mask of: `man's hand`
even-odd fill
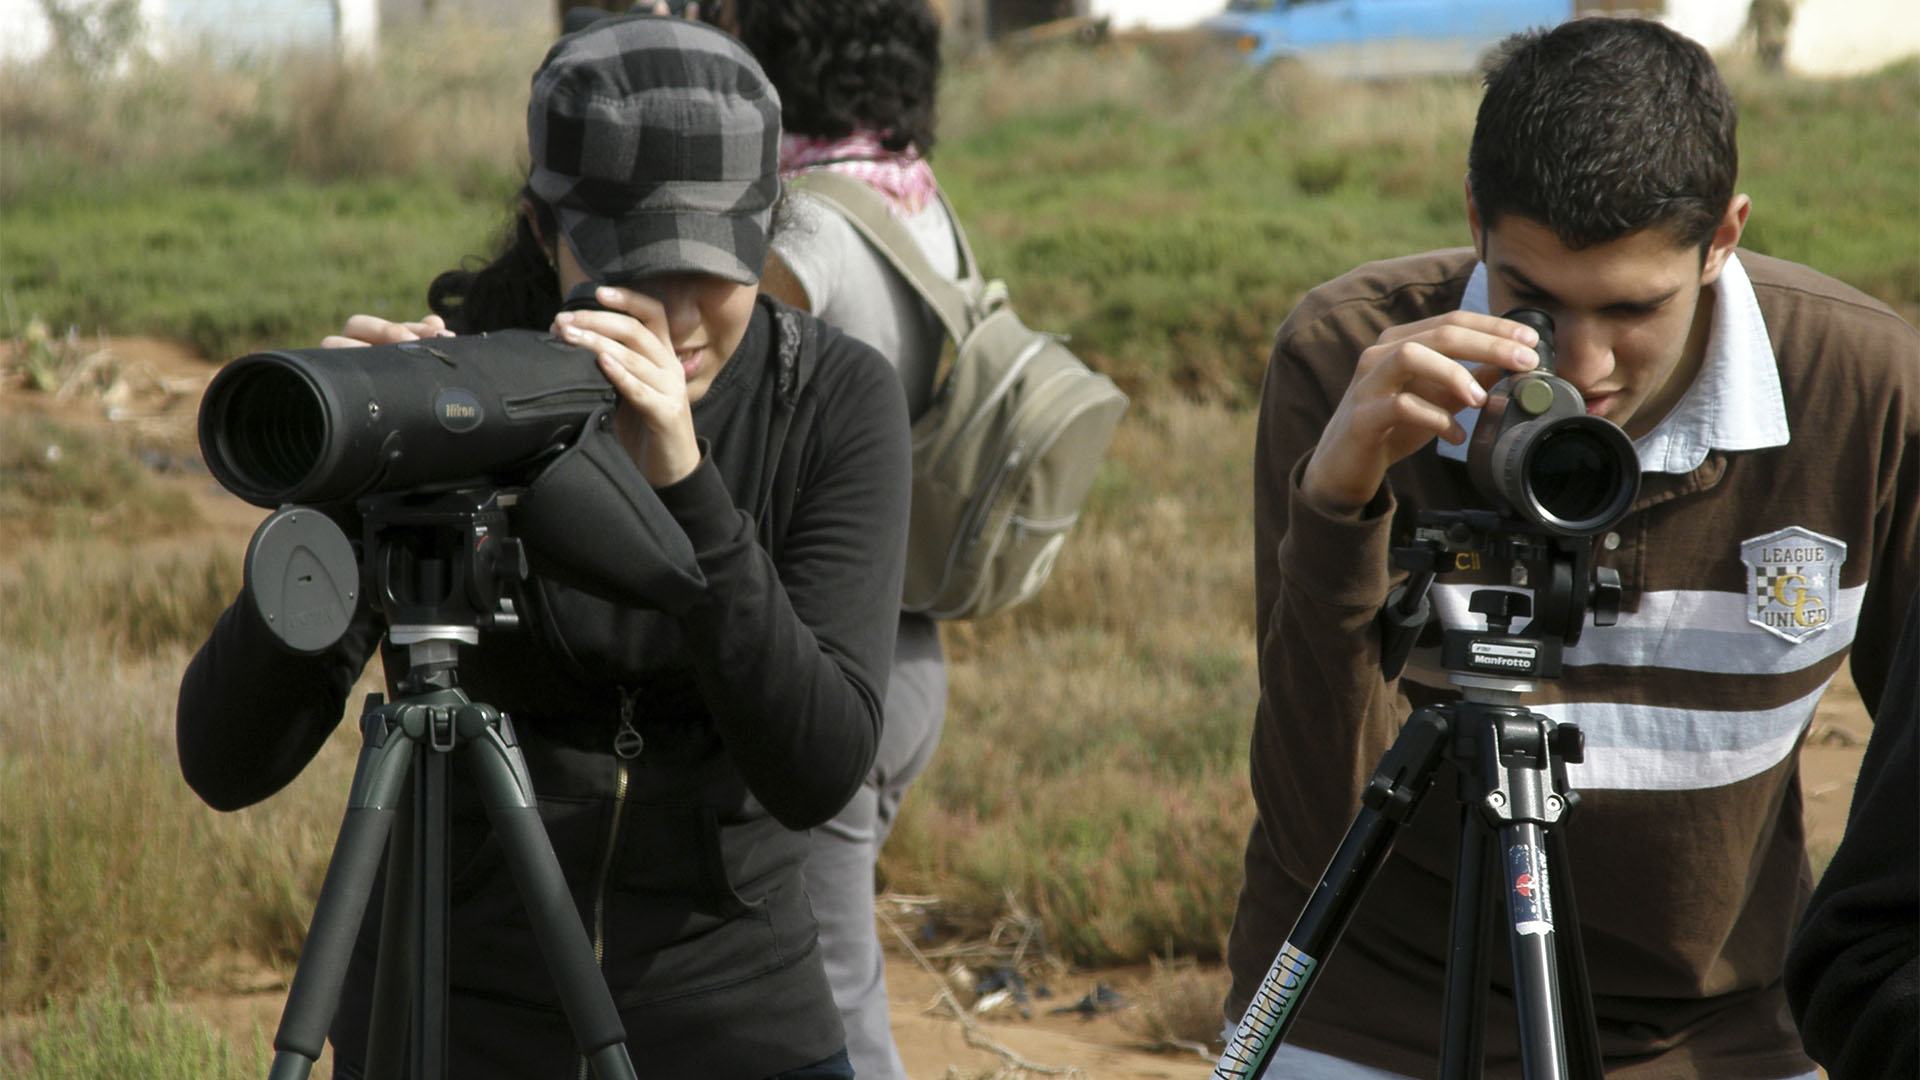
[[[699,463],[700,453],[694,433],[684,371],[671,342],[665,309],[657,299],[632,289],[599,285],[594,298],[608,310],[585,309],[559,312],[552,331],[567,342],[596,352],[601,369],[622,400],[615,416],[615,432],[645,478],[658,488],[686,477]]]
[[[431,314],[416,322],[395,322],[370,315],[356,314],[348,319],[340,334],[326,336],[320,344],[326,348],[355,347],[390,344],[436,337],[454,336],[439,314]]]
[[[1351,382],[1324,430],[1302,476],[1302,494],[1311,504],[1331,513],[1357,513],[1375,496],[1391,467],[1437,436],[1457,445],[1468,437],[1452,414],[1485,403],[1487,388],[1510,372],[1529,370],[1537,364],[1537,333],[1529,326],[1490,315],[1457,311],[1385,330],[1375,345],[1362,352]]]

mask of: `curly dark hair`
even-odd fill
[[[784,130],[799,135],[840,138],[862,129],[878,132],[886,149],[899,152],[911,146],[926,156],[935,142],[936,89],[940,70],[940,23],[926,0],[727,0],[734,31],[754,55],[780,94]]]
[[[1706,248],[1733,195],[1738,166],[1736,107],[1708,52],[1697,43],[1654,21],[1592,17],[1508,39],[1489,71],[1469,154],[1469,179],[1475,207],[1489,227],[1508,212],[1547,224],[1569,248],[1578,250],[1651,227],[1667,228],[1680,243]]]
[[[524,214],[515,214],[492,261],[480,266],[465,265],[439,274],[428,287],[429,309],[442,316],[457,333],[475,333],[514,328],[544,330],[551,324],[561,305],[557,275],[538,236],[557,236],[557,220],[551,208],[528,188],[518,195],[531,208],[539,223],[539,235]]]

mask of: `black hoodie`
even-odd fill
[[[522,630],[486,633],[459,657],[464,692],[511,715],[554,847],[627,1028],[629,1047],[648,1075],[754,1079],[816,1062],[839,1050],[844,1038],[820,965],[800,868],[809,846],[804,830],[834,815],[866,776],[877,746],[902,574],[909,479],[908,431],[901,389],[887,361],[861,343],[763,296],[740,346],[692,411],[704,458],[693,474],[657,493],[692,542],[708,589],[684,616],[623,607],[537,577],[521,597]],[[243,594],[223,615],[182,678],[178,718],[179,755],[188,783],[215,808],[235,809],[272,795],[302,770],[343,716],[347,694],[386,627],[364,604],[345,637],[322,656],[302,657],[279,647]],[[450,948],[454,1076],[572,1076],[575,1051],[520,902],[476,795],[454,770]],[[371,903],[333,1037],[339,1061],[362,1057],[379,903]],[[623,758],[614,748],[625,723],[640,735],[638,756]],[[407,660],[386,646],[390,687]]]

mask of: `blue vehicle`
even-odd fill
[[[1488,50],[1511,33],[1537,27],[1550,27],[1591,9],[1620,13],[1642,6],[1597,0],[1230,0],[1225,11],[1202,22],[1203,28],[1223,37],[1253,64],[1280,59],[1301,60],[1329,73],[1364,78],[1475,71]]]

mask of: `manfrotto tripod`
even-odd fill
[[[508,717],[491,706],[469,700],[458,684],[458,646],[477,643],[480,628],[509,625],[514,616],[503,590],[528,574],[525,552],[504,530],[513,493],[462,491],[434,497],[388,496],[362,503],[371,560],[365,577],[388,618],[388,642],[409,652],[409,668],[392,703],[371,695],[361,719],[363,739],[344,818],[277,1033],[269,1080],[305,1080],[317,1060],[336,1014],[352,948],[383,860],[387,884],[369,1040],[367,1076],[438,1080],[447,1070],[447,799],[450,757],[459,752],[482,798],[578,1044],[601,1080],[632,1080],[636,1075],[625,1046],[626,1036],[537,810],[527,768]],[[277,598],[325,581],[356,580],[350,551],[338,529],[315,511],[289,508],[263,523],[247,559],[250,582],[294,582],[288,589],[258,589]],[[316,621],[317,607],[274,609],[272,600],[258,600],[282,637]]]
[[[1382,609],[1382,667],[1388,679],[1397,677],[1432,610],[1428,590],[1437,574],[1479,564],[1481,553],[1512,563],[1516,585],[1537,584],[1536,596],[1496,589],[1474,590],[1469,609],[1487,617],[1487,631],[1448,629],[1442,633],[1442,664],[1463,700],[1414,711],[1364,787],[1361,808],[1256,993],[1213,1073],[1214,1080],[1252,1080],[1262,1075],[1390,849],[1399,828],[1411,819],[1443,760],[1456,766],[1462,833],[1455,870],[1439,1073],[1442,1080],[1463,1080],[1481,1075],[1491,925],[1494,911],[1484,892],[1490,875],[1503,883],[1523,1072],[1531,1080],[1602,1077],[1598,1041],[1561,825],[1579,800],[1567,782],[1566,764],[1582,761],[1582,734],[1520,705],[1536,678],[1558,676],[1564,646],[1576,643],[1590,606],[1598,626],[1617,620],[1621,592],[1616,571],[1590,568],[1591,540],[1550,533],[1485,511],[1421,512],[1414,546],[1394,550],[1396,564],[1411,573]],[[1513,619],[1531,614],[1524,636],[1512,633]]]

